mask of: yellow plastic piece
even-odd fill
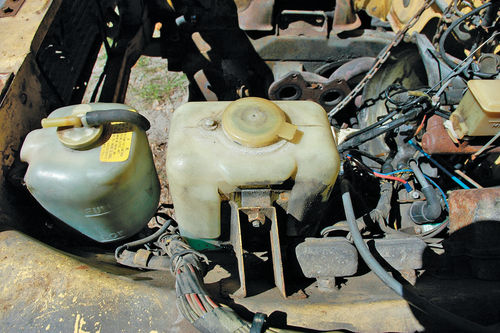
[[[57,127],[57,138],[66,146],[73,149],[81,149],[89,147],[97,141],[101,136],[103,132],[103,126],[93,127],[82,126],[81,117],[85,115],[85,113],[91,111],[91,106],[88,104],[82,104],[69,107],[72,109],[71,115],[63,117],[53,117],[51,116],[42,120],[42,127],[46,128],[51,127]]]
[[[168,142],[166,171],[168,176],[169,188],[175,208],[181,235],[191,238],[202,238],[211,239],[219,237],[221,229],[220,213],[221,201],[244,188],[266,188],[272,185],[279,185],[291,179],[294,184],[291,191],[289,204],[287,213],[299,220],[301,212],[292,211],[292,206],[301,206],[306,195],[326,201],[339,171],[340,161],[330,125],[324,109],[319,105],[310,101],[284,101],[264,102],[260,99],[250,98],[238,103],[226,102],[196,102],[186,103],[175,111],[172,118]],[[254,126],[245,127],[248,123],[238,119],[237,115],[253,118],[252,113],[261,116],[261,112],[265,115],[274,119],[264,121],[266,131]],[[243,103],[247,109],[249,100],[260,108],[257,112],[236,112],[239,103]],[[226,133],[228,121],[240,130],[238,141]],[[264,145],[260,147],[251,147],[241,144],[243,137],[254,144]],[[241,127],[249,129],[241,132]],[[274,144],[265,145],[275,140]],[[262,105],[266,111],[261,111]]]
[[[450,118],[455,132],[459,139],[465,136],[494,136],[500,129],[500,80],[469,80],[468,85],[469,89],[462,99],[456,111],[453,112]]]
[[[285,114],[275,103],[261,98],[253,97],[248,97],[237,100],[228,105],[223,114],[222,121],[223,128],[227,135],[239,144],[249,147],[264,147],[283,139],[290,141],[294,138],[297,128],[298,127],[287,122]]]
[[[68,117],[52,118],[46,118],[42,119],[41,124],[43,128],[54,127],[81,127],[82,125],[81,118],[77,116],[66,116]]]
[[[112,140],[113,135],[128,129],[129,124],[111,124],[109,131],[93,144],[82,149],[69,149],[63,140],[79,142],[80,136],[85,137],[83,131],[95,131],[102,132],[102,128],[81,127],[77,128],[45,128],[34,130],[27,135],[20,153],[21,160],[30,164],[24,179],[28,188],[37,201],[50,213],[76,230],[99,242],[110,242],[129,237],[136,233],[145,226],[156,210],[159,197],[160,188],[149,144],[145,132],[137,126],[130,126],[132,131],[118,134],[130,135],[131,141],[125,145],[123,140],[114,143],[112,153],[121,151],[127,158],[120,162],[108,163],[101,162],[101,153],[104,145]],[[91,103],[60,108],[49,114],[49,119],[69,116],[87,112],[111,109],[129,109],[127,105],[111,103]]]

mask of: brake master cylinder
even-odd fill
[[[230,198],[232,194],[249,189],[267,189],[292,184],[288,199],[287,214],[300,224],[314,203],[327,201],[339,170],[339,156],[325,111],[320,105],[309,101],[270,101],[260,98],[250,97],[231,102],[194,102],[185,104],[174,112],[170,130],[167,154],[167,172],[170,190],[181,235],[196,239],[215,239],[221,235],[221,201]]]
[[[21,151],[21,160],[30,163],[24,178],[27,188],[39,203],[50,213],[83,234],[99,242],[110,242],[131,236],[144,227],[156,210],[159,200],[159,183],[145,131],[147,120],[125,105],[108,103],[96,103],[64,107],[54,111],[41,123],[45,128],[35,130],[29,133],[24,142]],[[133,118],[138,119],[138,126],[128,122],[111,122],[114,116],[122,120]]]

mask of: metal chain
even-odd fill
[[[406,33],[419,19],[423,12],[433,4],[435,0],[427,0],[423,6],[417,12],[408,22],[396,35],[393,41],[383,49],[381,53],[377,57],[377,59],[375,63],[365,76],[349,94],[338,104],[328,113],[328,117],[331,122],[333,116],[343,109],[346,105],[350,103],[353,98],[363,89],[368,82],[378,71],[388,58],[390,56],[392,48],[400,43]]]

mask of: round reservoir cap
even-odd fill
[[[80,127],[57,127],[57,135],[59,140],[66,146],[73,149],[82,149],[87,147],[91,145],[97,141],[101,136],[103,132],[103,125],[96,127],[88,127],[84,126]],[[77,109],[71,114],[75,116],[80,116],[84,115],[87,111],[82,111]]]
[[[298,127],[287,122],[285,114],[282,109],[272,102],[263,98],[251,97],[247,97],[235,101],[229,104],[223,112],[222,121],[222,126],[226,134],[236,142],[247,147],[263,147],[275,143],[281,139],[292,140]]]

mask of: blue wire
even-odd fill
[[[449,212],[449,206],[447,198],[445,193],[431,178],[424,174],[424,176],[432,185],[438,189],[441,195],[444,200],[446,206]],[[414,172],[410,169],[400,169],[402,170],[397,170],[392,172],[386,173],[382,173],[382,175],[391,175],[399,173],[403,173],[408,172],[408,173],[412,173]]]
[[[445,192],[434,182],[431,178],[424,174],[424,177],[433,185],[438,189],[441,194],[442,198],[443,198],[448,211],[449,211],[449,207],[448,200],[447,200]]]
[[[470,187],[468,186],[455,176],[452,174],[447,170],[438,162],[434,159],[428,154],[419,146],[416,144],[411,140],[407,142],[413,146],[435,165],[442,171],[447,175],[460,186],[464,189],[470,189]]]

